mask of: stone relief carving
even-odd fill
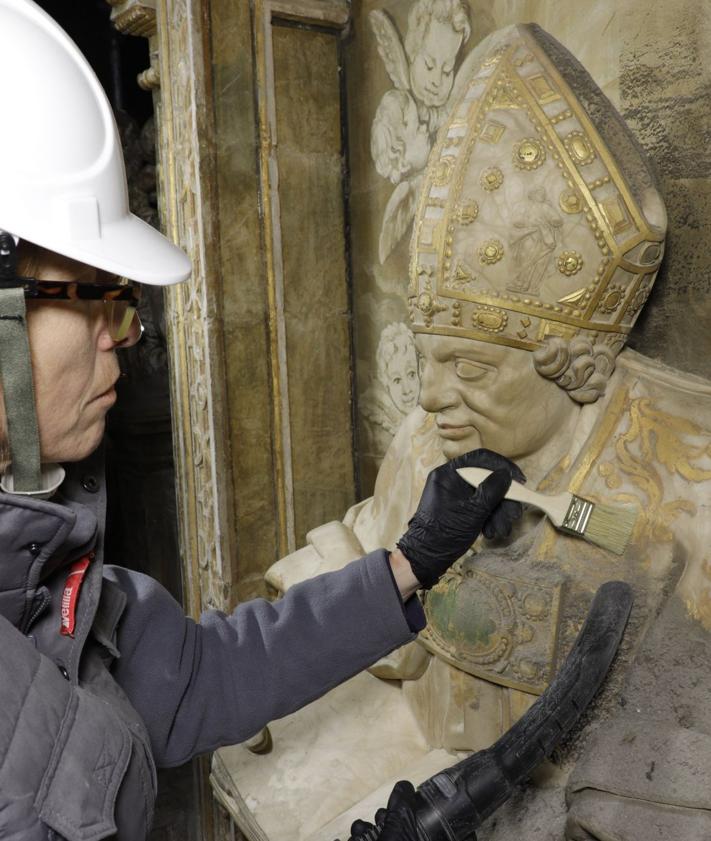
[[[420,388],[417,354],[413,334],[405,323],[391,323],[382,330],[376,354],[377,374],[361,396],[359,404],[361,414],[366,421],[365,426],[367,438],[364,444],[370,454],[380,461],[405,416],[417,406]]]
[[[179,515],[188,611],[197,616],[204,607],[227,608],[232,586],[231,549],[232,531],[218,525],[230,520],[231,492],[223,448],[225,439],[219,414],[212,407],[223,404],[223,374],[221,357],[220,320],[214,316],[219,305],[212,268],[213,255],[208,245],[214,235],[215,217],[206,162],[207,153],[200,141],[200,132],[205,130],[203,35],[186,2],[157,2],[160,24],[158,36],[161,93],[156,112],[159,131],[159,157],[164,189],[160,198],[164,227],[189,255],[193,263],[191,282],[172,289],[166,294],[166,324],[169,352],[173,361],[172,400],[177,471]]]
[[[408,16],[408,27],[404,43],[392,18],[382,9],[372,11],[369,16],[371,27],[377,41],[379,54],[395,87],[384,94],[376,111],[371,132],[371,154],[378,173],[396,185],[384,213],[379,245],[379,259],[383,264],[410,226],[423,170],[436,133],[442,122],[453,86],[455,66],[462,47],[469,39],[471,32],[468,6],[464,0],[416,0]]]
[[[426,169],[411,250],[409,298],[412,324],[423,365],[419,408],[406,416],[382,464],[373,496],[348,511],[342,522],[311,531],[308,545],[271,568],[267,579],[282,592],[307,575],[338,567],[362,552],[394,545],[417,504],[429,468],[477,446],[494,448],[521,463],[531,486],[548,493],[569,490],[594,500],[635,506],[641,514],[629,548],[622,558],[558,533],[529,511],[506,542],[479,542],[424,599],[430,627],[421,640],[384,658],[370,671],[402,696],[385,720],[359,727],[383,690],[382,682],[355,678],[348,706],[338,706],[339,740],[357,732],[360,754],[331,745],[327,770],[315,745],[329,716],[329,699],[314,702],[308,735],[295,739],[301,712],[282,725],[318,803],[320,823],[296,836],[321,841],[344,835],[354,817],[371,816],[398,778],[418,782],[456,760],[456,752],[487,748],[539,695],[571,644],[597,585],[613,578],[630,581],[635,591],[635,606],[618,661],[584,728],[560,752],[541,786],[509,802],[478,834],[484,840],[580,838],[594,825],[594,837],[649,838],[656,832],[672,838],[682,820],[697,828],[684,838],[708,838],[709,790],[692,803],[679,794],[711,773],[709,692],[711,688],[709,541],[711,537],[711,383],[626,350],[619,353],[657,272],[665,237],[666,215],[653,178],[623,123],[576,61],[541,29],[516,25],[489,36],[472,54],[468,84],[461,90]],[[545,272],[530,277],[539,294],[513,293],[507,287],[515,263],[516,203],[503,218],[495,197],[507,182],[517,182],[538,214],[526,265],[545,260]],[[271,814],[310,816],[305,800],[257,790],[247,762],[233,753],[229,770],[254,822],[268,827]],[[674,766],[671,776],[632,775],[622,766],[631,745]],[[453,268],[468,261],[486,281],[482,287],[447,284]],[[567,190],[581,195],[580,208],[571,213],[548,198]],[[348,777],[352,808],[344,806],[343,785],[327,809],[331,779]],[[697,744],[694,769],[675,748],[687,738]],[[273,774],[283,760],[276,752],[260,765],[261,778]],[[475,200],[480,212],[462,226],[459,207]],[[593,127],[573,87],[598,107]],[[671,751],[654,746],[662,721]],[[499,170],[496,189],[480,173]],[[278,752],[281,723],[272,732]],[[390,721],[410,730],[394,734]]]
[[[376,108],[370,132],[370,154],[378,174],[394,186],[383,213],[378,243],[378,258],[382,267],[411,228],[427,159],[447,109],[455,82],[455,70],[471,34],[470,12],[467,0],[418,0],[410,6],[404,38],[387,10],[379,9],[370,12],[368,18],[380,55],[393,87],[384,93]],[[376,373],[369,376],[358,392],[362,450],[376,467],[405,414],[392,398],[393,386],[376,358],[393,336],[387,337],[388,323],[403,318],[399,279],[376,274],[377,295],[363,294],[358,296],[359,319],[372,325],[372,359]],[[464,220],[477,211],[468,206],[462,210]],[[375,341],[379,342],[379,351],[375,353]],[[371,367],[369,359],[363,366]]]
[[[534,187],[527,194],[527,201],[519,203],[514,210],[512,221],[515,232],[511,242],[514,262],[518,269],[507,288],[512,291],[536,295],[553,262],[553,256],[557,247],[564,221],[549,200],[544,187]]]

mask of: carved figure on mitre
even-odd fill
[[[479,839],[638,841],[674,837],[697,841],[711,837],[711,419],[711,384],[623,348],[657,275],[664,249],[666,213],[652,173],[628,128],[583,67],[553,38],[535,25],[516,25],[490,35],[467,59],[467,74],[430,157],[415,218],[408,293],[412,326],[423,366],[419,406],[405,419],[379,470],[374,496],[351,509],[343,520],[312,531],[308,546],[274,566],[267,577],[282,590],[296,581],[382,545],[392,547],[415,508],[428,471],[443,460],[483,445],[515,460],[528,476],[528,486],[546,493],[565,491],[637,512],[636,527],[623,556],[555,531],[539,513],[527,511],[510,538],[495,544],[482,539],[424,599],[429,625],[417,640],[356,678],[358,691],[336,711],[344,741],[327,752],[329,774],[338,780],[339,798],[304,838],[346,837],[350,817],[370,817],[396,779],[422,780],[466,752],[487,747],[519,717],[545,688],[572,644],[596,589],[606,580],[625,579],[634,589],[635,603],[619,655],[595,707],[534,782],[477,831]],[[323,699],[303,735],[304,745],[317,743],[330,701]],[[388,687],[387,715],[370,717],[367,732],[357,726],[379,700],[383,684]],[[318,757],[301,764],[324,804],[330,786],[319,789]],[[240,788],[249,786],[249,770],[243,767]]]

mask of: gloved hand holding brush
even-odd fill
[[[431,588],[454,562],[465,553],[481,533],[488,538],[505,537],[510,534],[513,521],[521,516],[522,508],[520,503],[503,499],[513,479],[523,483],[526,479],[520,469],[510,460],[494,452],[484,449],[479,449],[457,457],[435,469],[429,474],[418,508],[409,523],[407,531],[396,545],[409,561],[413,572],[424,588]],[[474,489],[457,474],[457,468],[479,467],[494,471]]]

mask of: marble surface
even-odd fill
[[[256,756],[240,745],[218,750],[213,758],[212,779],[213,789],[250,841],[331,841],[348,838],[350,825],[355,818],[372,819],[375,810],[385,804],[394,783],[400,779],[409,779],[416,784],[457,760],[455,756],[443,750],[430,750],[414,719],[402,704],[398,684],[361,673],[296,714],[270,724],[274,745],[271,754]],[[377,755],[377,779],[373,774]]]

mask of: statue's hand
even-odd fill
[[[355,821],[351,828],[351,836],[349,841],[405,841],[418,841],[418,836],[415,815],[415,789],[409,781],[399,781],[394,787],[388,801],[387,808],[378,810],[375,817],[375,824],[360,820]]]
[[[508,536],[511,531],[512,521],[520,517],[522,509],[519,503],[503,499],[512,479],[524,483],[525,477],[515,463],[496,453],[485,449],[478,449],[453,459],[430,472],[418,507],[408,526],[408,530],[396,544],[409,561],[416,577],[425,588],[432,587],[453,562],[463,555],[482,532],[488,538]],[[482,467],[494,472],[475,489],[464,481],[455,471],[462,467]]]

